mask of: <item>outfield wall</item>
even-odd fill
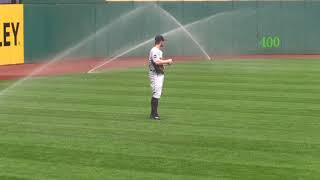
[[[184,25],[219,13],[219,17],[191,28],[190,31],[209,54],[226,55],[257,54],[318,54],[320,50],[320,20],[320,1],[215,1],[193,2],[157,2],[157,4],[170,13]],[[25,0],[24,18],[25,24],[25,62],[32,62],[50,59],[60,52],[75,44],[85,37],[93,33],[123,14],[148,2],[107,2],[96,0]],[[163,14],[158,14],[159,18],[148,19],[148,16],[142,16],[141,21],[132,23],[126,28],[121,28],[117,31],[91,41],[82,48],[78,55],[88,57],[112,56],[114,52],[129,44],[134,45],[147,38],[153,36],[154,32],[162,33],[164,29],[159,24],[163,23]],[[190,44],[194,43],[186,37],[178,38],[172,37],[173,41],[169,40],[170,48],[166,50],[168,55],[191,55]],[[145,56],[148,49],[142,48],[129,55]]]

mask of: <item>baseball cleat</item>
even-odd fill
[[[160,119],[159,115],[150,115],[150,119],[156,120],[160,120]]]

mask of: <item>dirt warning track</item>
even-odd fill
[[[43,61],[39,63],[35,63],[14,65],[10,65],[0,66],[0,80],[6,80],[17,79],[32,75],[33,76],[49,76],[69,74],[78,73],[86,73],[93,68],[102,63],[109,60],[105,58],[83,58],[81,59],[74,59],[62,60],[52,63],[48,64],[49,61]],[[286,54],[276,55],[250,55],[228,56],[226,55],[212,56],[212,61],[219,60],[256,59],[320,59],[320,54],[313,55],[293,54]],[[100,68],[98,70],[123,69],[137,67],[142,67],[147,65],[148,61],[145,57],[124,57],[108,63]],[[194,61],[201,61],[198,59],[204,59],[203,57],[189,56],[176,56],[171,58],[173,58],[175,62]]]

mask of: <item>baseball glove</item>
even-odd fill
[[[164,65],[158,65],[154,62],[152,60],[152,63],[155,69],[155,72],[158,74],[164,74]]]

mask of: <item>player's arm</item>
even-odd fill
[[[156,65],[165,65],[172,64],[173,63],[172,59],[162,60],[162,58],[159,59],[155,61],[154,61]]]
[[[153,58],[153,62],[157,65],[161,65],[159,66],[163,65],[172,64],[172,59],[168,59],[164,60],[162,58],[162,52],[157,52],[152,56]]]

